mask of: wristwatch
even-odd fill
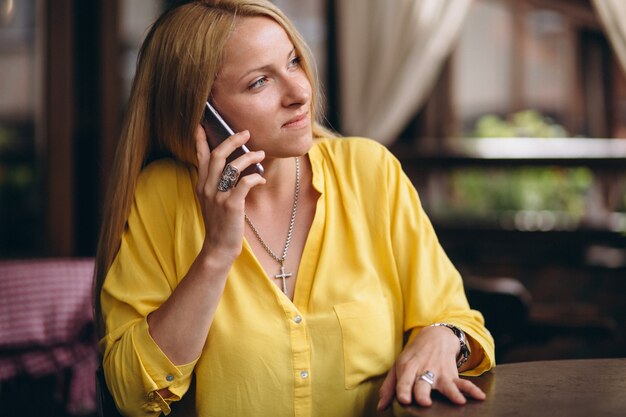
[[[460,342],[460,349],[459,353],[456,358],[457,364],[457,369],[461,368],[462,365],[466,363],[471,353],[470,349],[467,343],[467,339],[464,331],[457,327],[453,325],[446,323],[435,323],[430,326],[441,326],[449,328],[458,338]]]

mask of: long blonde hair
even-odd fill
[[[195,130],[202,116],[204,105],[220,67],[223,50],[238,17],[264,16],[272,18],[285,29],[301,58],[301,65],[313,88],[313,103],[311,111],[314,115],[319,105],[318,83],[310,51],[294,26],[279,9],[267,0],[197,0],[168,10],[152,25],[141,47],[124,126],[114,159],[105,205],[96,258],[94,277],[94,295],[95,317],[99,335],[103,337],[104,329],[101,310],[100,295],[105,277],[119,249],[122,235],[125,229],[138,177],[143,167],[153,159],[167,155],[190,165],[197,165],[194,140]],[[313,137],[332,136],[332,132],[314,122]]]

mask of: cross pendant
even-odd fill
[[[285,270],[284,264],[281,264],[281,273],[276,275],[275,274],[275,279],[282,279],[282,289],[285,294],[287,294],[287,290],[286,279],[292,276],[292,273],[286,273]]]

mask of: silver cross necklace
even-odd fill
[[[287,295],[287,286],[286,279],[292,276],[292,273],[285,272],[285,267],[284,265],[290,243],[295,222],[297,207],[300,185],[300,177],[299,160],[296,156],[295,160],[296,166],[296,180],[295,185],[294,200],[290,222],[286,240],[283,251],[282,257],[278,257],[269,247],[261,237],[259,233],[252,223],[249,217],[245,213],[245,220],[264,249],[274,260],[280,264],[280,273],[274,276],[275,279],[282,279],[282,291]]]

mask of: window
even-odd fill
[[[440,159],[428,174],[427,184],[420,189],[433,219],[441,224],[455,224],[529,231],[596,229],[621,232],[626,230],[626,170],[617,168],[626,156],[626,142],[611,138],[626,132],[625,78],[614,57],[589,2],[550,0],[505,1],[501,0],[475,0],[455,51],[430,102],[422,113],[428,118],[438,112],[432,107],[445,93],[446,86],[453,86],[448,107],[455,109],[439,116],[439,123],[455,125],[458,131],[449,138],[429,132],[424,133],[444,143],[424,152]]]
[[[0,2],[0,185],[0,256],[22,256],[27,253],[37,252],[41,251],[41,237],[44,220],[40,156],[43,147],[40,140],[41,126],[39,119],[39,104],[42,96],[40,79],[42,56],[40,43],[41,27],[38,10],[39,3],[32,0]]]
[[[470,136],[477,120],[483,115],[489,113],[505,116],[524,110],[533,109],[564,127],[569,136],[579,136],[604,138],[617,136],[626,127],[626,110],[623,105],[626,98],[623,89],[624,76],[612,56],[611,49],[588,2],[571,2],[551,0],[518,1],[514,2],[498,0],[477,0],[471,9],[462,33],[457,50],[453,58],[453,83],[455,87],[456,105],[464,136]]]
[[[120,61],[120,78],[122,81],[122,92],[121,96],[124,106],[129,96],[130,91],[135,73],[137,58],[140,46],[144,39],[150,26],[157,18],[164,9],[166,5],[159,1],[149,0],[134,0],[132,1],[122,1],[119,5],[119,38],[121,54]]]

